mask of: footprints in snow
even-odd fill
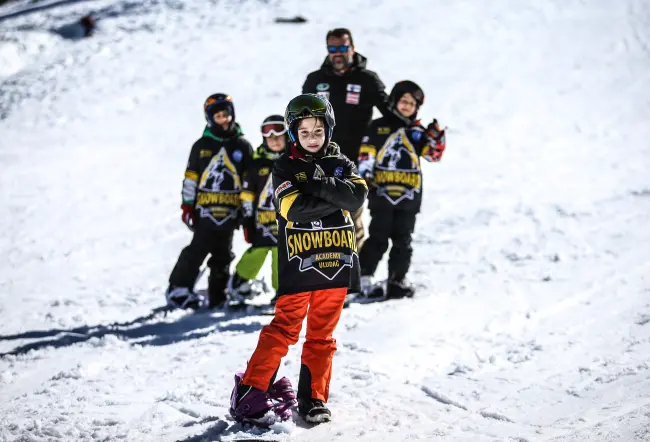
[[[650,314],[646,313],[642,314],[641,314],[637,320],[634,322],[638,325],[642,326],[647,324],[650,323]]]
[[[424,385],[422,385],[421,390],[429,397],[434,400],[443,404],[452,406],[468,412],[473,412],[467,406],[457,401],[452,399],[447,396]],[[485,410],[476,410],[474,412],[485,418],[511,423],[515,422],[503,414],[497,412]]]

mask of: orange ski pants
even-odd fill
[[[336,350],[336,341],[332,335],[340,318],[348,288],[338,288],[282,295],[277,301],[275,315],[271,323],[262,328],[257,346],[248,364],[242,383],[267,392],[271,380],[279,366],[282,358],[287,354],[289,345],[297,344],[304,319],[307,316],[307,328],[306,339],[302,348],[301,363],[308,368],[311,374],[311,397],[326,402],[328,398],[333,356]]]

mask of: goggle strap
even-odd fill
[[[283,125],[286,123],[283,120],[281,121],[268,121],[263,123],[262,126],[277,124],[279,125]]]

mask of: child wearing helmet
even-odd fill
[[[272,288],[277,291],[278,285],[277,262],[277,238],[278,230],[275,207],[273,203],[274,191],[271,172],[275,162],[286,149],[288,142],[284,117],[280,115],[271,115],[262,122],[261,131],[264,140],[254,153],[251,163],[244,174],[242,189],[240,195],[243,218],[242,225],[246,242],[251,245],[242,256],[236,266],[236,270],[230,280],[228,288],[228,293],[231,301],[242,302],[246,299],[256,295],[254,287],[249,282],[256,278],[269,252],[272,256]]]
[[[236,420],[266,424],[291,417],[290,407],[295,403],[296,397],[287,378],[274,382],[282,358],[287,354],[289,345],[297,344],[304,317],[308,318],[306,337],[302,350],[297,396],[299,413],[312,424],[331,420],[331,413],[325,405],[328,399],[333,355],[336,350],[336,342],[332,335],[340,317],[351,280],[358,280],[359,271],[356,241],[351,213],[364,203],[367,193],[365,181],[358,175],[355,164],[339,152],[338,146],[330,141],[335,122],[333,111],[329,101],[314,94],[302,94],[291,100],[285,112],[285,119],[292,145],[276,162],[272,171],[278,220],[279,287],[274,320],[262,329],[257,346],[244,373],[237,373],[231,399],[230,413]]]
[[[225,292],[230,275],[230,264],[234,257],[232,250],[233,232],[239,227],[240,199],[243,174],[252,157],[252,145],[244,138],[240,127],[236,120],[232,98],[228,94],[218,93],[208,97],[204,103],[204,114],[207,124],[202,136],[192,147],[186,169],[182,192],[182,220],[193,233],[193,237],[189,245],[183,249],[170,276],[166,297],[169,305],[178,308],[199,308],[204,300],[193,289],[201,266],[207,255],[211,255],[207,264],[210,270],[208,281],[208,306],[215,307],[222,305],[226,298]]]
[[[358,160],[360,174],[368,183],[370,188],[368,205],[371,216],[369,235],[360,253],[362,293],[370,297],[400,298],[413,296],[415,290],[405,279],[410,266],[412,251],[411,240],[417,214],[420,210],[422,195],[422,175],[419,158],[435,162],[440,160],[446,146],[445,135],[435,119],[425,129],[417,119],[417,113],[424,100],[424,93],[418,85],[411,81],[401,81],[396,84],[390,94],[388,106],[390,113],[371,122],[362,143]],[[388,248],[389,238],[392,243],[388,264],[388,279],[385,291],[382,286],[373,282],[373,276],[380,260]]]

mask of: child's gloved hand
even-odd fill
[[[245,217],[242,221],[242,227],[245,241],[249,244],[253,244],[254,235],[256,228],[254,218],[250,217]]]
[[[441,139],[445,134],[445,130],[440,128],[439,124],[436,118],[427,126],[427,134],[437,141]]]
[[[374,176],[374,172],[375,158],[367,156],[364,158],[359,160],[359,164],[358,169],[359,174],[366,182],[368,186],[372,183]]]
[[[252,218],[254,213],[253,203],[250,201],[243,201],[241,207],[241,216],[244,218]]]
[[[319,164],[326,176],[330,176],[342,179],[349,175],[350,172],[345,162],[341,159],[337,157],[326,157],[319,160]]]
[[[183,203],[181,206],[182,211],[182,215],[181,219],[191,231],[194,231],[194,227],[196,220],[194,212],[194,206],[189,204]]]
[[[313,195],[320,181],[321,173],[318,173],[318,168],[315,162],[311,160],[301,160],[296,162],[295,169],[296,186],[300,192]]]
[[[253,235],[249,228],[245,224],[243,227],[244,238],[246,243],[251,244],[252,244],[252,241]]]
[[[441,129],[436,118],[427,127],[427,134],[431,139],[425,155],[430,160],[435,162],[440,161],[446,147],[445,129]]]

